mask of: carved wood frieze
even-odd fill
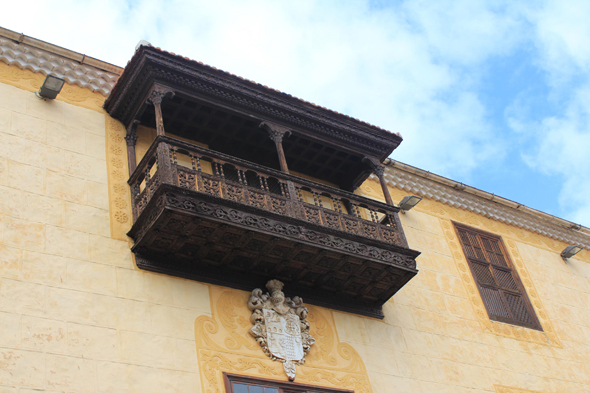
[[[129,234],[135,241],[134,250],[138,267],[149,270],[246,289],[275,276],[288,284],[291,291],[296,291],[312,303],[356,313],[382,318],[381,305],[415,275],[415,259],[411,256],[375,246],[371,246],[327,233],[318,228],[312,228],[298,220],[280,221],[237,209],[236,202],[227,200],[227,205],[212,203],[219,197],[203,195],[198,198],[185,192],[173,193],[174,187],[163,183],[147,205]]]

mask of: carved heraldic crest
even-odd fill
[[[311,346],[315,343],[315,339],[309,334],[310,326],[306,319],[308,311],[300,297],[286,298],[282,291],[283,283],[277,280],[271,280],[265,285],[269,292],[265,293],[259,288],[253,290],[247,305],[252,312],[250,319],[254,326],[249,331],[261,346],[265,354],[273,360],[282,362],[286,373],[290,381],[294,381],[296,373],[295,365],[303,364]]]

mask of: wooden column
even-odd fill
[[[174,92],[170,90],[159,88],[161,87],[157,87],[149,94],[147,101],[154,105],[156,124],[157,135],[165,135],[165,133],[161,105],[164,99],[164,98],[168,97],[172,98],[174,96]]]
[[[137,135],[136,131],[138,126],[140,122],[139,120],[133,120],[127,129],[127,132],[125,138],[127,146],[128,168],[130,177],[135,170],[137,165],[136,162],[136,156],[135,147],[137,139]]]
[[[272,123],[268,122],[262,122],[259,127],[266,130],[269,134],[270,139],[274,141],[277,150],[281,171],[288,174],[289,172],[287,163],[282,144],[282,141],[285,135],[290,135],[291,131],[284,127],[277,124]]]
[[[390,195],[387,184],[384,178],[384,172],[385,168],[381,165],[378,165],[373,168],[373,171],[379,179],[382,189],[383,194],[387,204],[393,206],[394,204]]]

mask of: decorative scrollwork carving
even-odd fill
[[[381,165],[377,165],[371,169],[373,169],[373,172],[376,176],[381,177],[384,175],[385,167]]]
[[[256,192],[250,191],[249,194],[250,205],[261,208],[265,208],[265,198],[264,194]]]
[[[190,198],[186,198],[172,194],[166,193],[166,199],[171,206],[180,208],[246,225],[250,227],[257,228],[298,239],[302,238],[313,243],[334,248],[359,255],[364,257],[368,257],[407,267],[415,268],[415,260],[410,255],[406,258],[390,251],[375,247],[369,247],[361,243],[341,238],[336,236],[324,234],[297,226],[250,214],[205,202],[195,202]],[[356,221],[349,220],[358,228]]]
[[[324,215],[326,219],[326,225],[332,228],[339,229],[341,229],[340,222],[340,220],[337,214],[335,214],[328,212],[324,211]]]
[[[319,211],[318,209],[312,207],[304,206],[305,214],[306,218],[309,222],[317,224],[321,224],[320,216]]]
[[[382,235],[384,240],[390,243],[395,244],[399,241],[398,238],[398,234],[396,231],[389,229],[385,227],[381,227],[381,229]]]
[[[287,215],[287,204],[285,200],[274,198],[271,197],[271,203],[272,211],[276,213],[283,214]]]
[[[168,97],[172,98],[176,94],[171,90],[166,89],[160,86],[156,86],[149,95],[147,99],[147,101],[153,104],[154,105],[159,105],[163,102],[164,98]]]
[[[345,229],[347,232],[354,233],[358,233],[358,222],[354,220],[346,218],[343,219]]]
[[[283,138],[290,135],[291,131],[284,127],[277,124],[266,121],[259,124],[259,128],[265,129],[268,133],[271,140],[276,143],[282,143]]]
[[[241,202],[243,198],[243,188],[241,187],[228,184],[226,184],[225,189],[226,191],[225,196],[226,198],[234,201]]]
[[[216,196],[220,196],[219,181],[203,177],[202,180],[202,184],[203,188],[202,191]]]
[[[195,174],[182,170],[181,171],[179,167],[178,173],[178,177],[179,185],[180,187],[192,190],[196,190]]]
[[[366,236],[373,238],[377,238],[378,237],[377,233],[377,229],[375,225],[371,224],[363,223],[363,230]]]

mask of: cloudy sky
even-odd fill
[[[178,53],[401,134],[405,139],[392,158],[590,227],[590,1],[479,1],[475,0],[437,1],[268,0],[240,1],[109,0],[27,1],[28,11],[17,5],[11,13],[4,5],[0,20],[2,26],[124,67],[141,38],[166,50]]]

